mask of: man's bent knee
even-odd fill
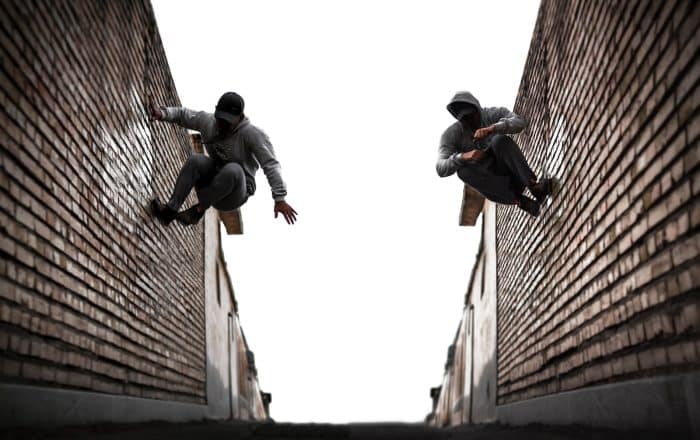
[[[223,166],[219,172],[223,174],[224,176],[232,178],[237,180],[244,177],[244,173],[243,169],[240,164],[231,162]]]
[[[512,146],[516,143],[513,139],[506,135],[500,134],[495,134],[490,138],[488,143],[490,148],[494,149],[495,148],[507,148]]]
[[[510,154],[519,148],[516,142],[510,137],[506,135],[500,134],[495,134],[489,142],[488,146],[488,150],[489,150],[498,157]]]
[[[198,167],[210,165],[213,160],[209,157],[203,154],[199,153],[192,153],[187,159],[187,164],[193,165]]]
[[[465,183],[470,184],[474,184],[475,180],[472,169],[473,164],[468,164],[461,167],[457,170],[457,176]]]

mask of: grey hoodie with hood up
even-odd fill
[[[453,174],[468,163],[461,158],[462,153],[470,151],[474,149],[487,150],[489,138],[475,142],[473,138],[474,133],[471,129],[463,127],[459,120],[445,130],[441,138],[436,169],[439,177],[445,177]],[[447,106],[447,110],[457,119],[459,112],[465,106],[470,105],[476,107],[480,115],[481,128],[494,125],[496,134],[511,134],[521,132],[527,125],[524,119],[504,107],[490,107],[482,108],[478,100],[468,90],[456,94]],[[492,157],[488,156],[475,164],[481,166],[486,173],[493,165]]]

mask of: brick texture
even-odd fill
[[[0,171],[0,214],[2,249],[0,261],[0,371],[3,382],[24,383],[190,402],[205,402],[204,251],[203,228],[162,227],[147,214],[146,207],[152,195],[167,196],[179,168],[192,146],[185,130],[148,121],[144,105],[150,101],[167,105],[180,105],[148,0],[99,2],[91,1],[62,1],[44,2],[12,0],[0,2],[0,129],[2,156]]]
[[[700,236],[700,174],[699,51],[700,5],[694,1],[542,1],[514,111],[529,119],[529,129],[515,137],[534,169],[561,177],[564,191],[545,206],[539,218],[532,218],[510,206],[497,207],[498,339],[498,403],[506,403],[602,383],[700,369]]]

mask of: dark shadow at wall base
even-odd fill
[[[671,432],[693,433],[696,437],[700,436],[700,372],[670,376],[664,376],[591,387],[498,406],[496,408],[498,420],[503,423],[515,425],[522,425],[535,422],[556,425],[568,425],[577,424],[586,426]]]
[[[106,394],[102,393],[10,384],[0,384],[0,427],[12,427],[49,428],[59,426],[93,424],[117,421],[121,423],[137,423],[155,420],[168,421],[190,421],[203,420],[207,415],[207,406],[197,404]]]

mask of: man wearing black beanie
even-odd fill
[[[295,223],[297,212],[285,201],[286,187],[280,173],[280,166],[268,137],[263,131],[251,124],[245,115],[243,98],[235,92],[227,92],[222,95],[213,114],[202,111],[198,112],[182,107],[150,107],[151,119],[170,122],[200,132],[208,155],[195,153],[188,158],[178,175],[173,192],[168,202],[164,204],[155,198],[150,204],[153,215],[166,225],[176,218],[181,224],[190,225],[197,224],[210,206],[223,211],[233,210],[243,205],[256,190],[255,175],[258,168],[262,167],[272,190],[275,218],[280,212],[289,224]],[[197,194],[199,203],[179,213],[179,209],[193,187]]]

